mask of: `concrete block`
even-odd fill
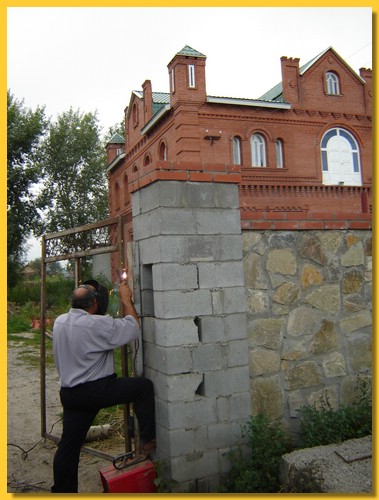
[[[193,401],[199,386],[203,381],[203,374],[195,373],[187,373],[167,375],[154,370],[155,374],[154,384],[156,396],[167,403],[178,401]]]
[[[206,398],[207,397],[225,396],[247,391],[250,389],[249,374],[249,370],[248,366],[241,366],[218,371],[210,371],[204,373],[204,385]]]
[[[167,374],[167,375],[188,373],[192,371],[192,348],[188,347],[175,347],[165,348],[154,345],[150,343],[145,343],[144,348],[144,361],[152,368],[163,374]]]
[[[208,445],[210,449],[224,448],[236,446],[241,435],[241,424],[228,422],[226,423],[216,423],[213,425],[208,427]]]
[[[196,264],[184,264],[170,263],[168,264],[155,264],[153,267],[153,276],[154,288],[156,291],[179,290],[184,290],[186,291],[198,288],[198,272]]]
[[[189,182],[185,184],[183,194],[183,199],[185,206],[193,208],[204,208],[215,207],[215,193],[216,189],[215,184],[211,183],[199,183]]]
[[[199,274],[199,288],[219,288],[244,286],[244,280],[243,267],[241,262],[233,261],[231,262],[201,262],[198,264]]]
[[[167,455],[171,457],[177,457],[177,456],[193,454],[197,451],[207,451],[207,426],[199,426],[195,428],[187,428],[175,430],[167,430],[160,426],[157,430],[157,441],[159,444],[159,448]]]
[[[206,452],[195,452],[195,453],[177,457],[171,460],[171,471],[172,479],[176,481],[181,482],[195,478],[203,478],[209,475],[213,475],[218,473],[219,465],[218,454],[217,450],[211,450]]]
[[[208,290],[195,290],[193,291],[179,291],[155,292],[154,296],[155,302],[155,314],[157,318],[167,319],[174,318],[185,318],[212,314],[211,292]]]
[[[222,349],[220,344],[209,344],[205,345],[199,345],[193,348],[192,352],[193,360],[193,371],[198,372],[203,372],[211,370],[218,370],[222,368],[223,364]]]
[[[228,342],[224,347],[224,351],[226,355],[227,362],[227,366],[229,367],[245,365],[249,364],[249,350],[247,338],[243,340],[239,340]]]
[[[185,259],[191,261],[209,261],[214,262],[231,261],[235,260],[239,262],[242,258],[242,240],[240,235],[212,235],[201,235],[189,236],[186,241],[185,254]]]
[[[230,341],[228,340],[246,339],[247,335],[247,322],[245,313],[236,313],[238,314],[207,316],[201,318],[201,332],[202,338],[201,340],[203,344],[208,343]]]
[[[196,222],[197,234],[220,234],[224,235],[229,234],[241,234],[240,214],[239,210],[219,209],[203,209],[201,210],[194,211],[194,215],[196,218]]]
[[[240,204],[239,203],[238,187],[235,185],[233,185],[218,183],[215,184],[216,196],[216,202],[215,206],[222,208],[230,208],[239,209]]]
[[[233,313],[246,312],[246,292],[244,287],[230,287],[232,288],[216,289],[212,290],[212,306],[213,314],[219,315],[222,314],[229,314]]]
[[[198,333],[198,329],[192,318],[184,319],[173,319],[143,318],[143,333],[142,333],[144,340],[154,343],[158,346],[167,347],[178,346],[197,345],[199,341]]]
[[[217,412],[215,398],[210,398],[197,396],[185,401],[172,401],[168,404],[157,397],[156,401],[157,421],[164,427],[169,430],[182,429],[192,429],[196,430],[199,426],[207,426],[212,425],[217,422]]]
[[[196,234],[196,217],[195,219],[196,210],[181,208],[158,208],[159,215],[158,224],[159,234],[166,235],[177,235]]]

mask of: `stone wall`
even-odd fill
[[[350,402],[353,396],[357,374],[370,374],[372,365],[371,305],[372,287],[372,264],[371,231],[350,231],[255,231],[243,232],[243,257],[246,292],[251,393],[253,414],[263,412],[273,418],[281,418],[295,435],[299,427],[298,408],[302,405],[319,401],[322,394],[327,390],[327,397],[333,407]]]

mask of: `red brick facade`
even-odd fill
[[[239,184],[242,229],[371,229],[372,147],[372,71],[362,68],[358,76],[331,47],[300,68],[299,59],[281,57],[282,82],[257,100],[208,96],[206,92],[205,56],[186,46],[168,65],[170,94],[153,93],[151,82],[145,80],[142,91],[133,91],[125,116],[125,145],[116,140],[107,144],[110,197],[110,215],[128,214],[128,231],[131,238],[131,193],[157,180],[167,180],[203,182],[229,182]]]

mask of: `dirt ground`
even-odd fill
[[[7,493],[49,493],[53,482],[52,464],[56,446],[55,442],[41,437],[39,349],[26,347],[20,338],[20,342],[16,341],[8,342],[7,358],[7,409],[8,413],[7,440]],[[59,399],[58,377],[54,366],[47,366],[46,373],[46,431],[60,438],[61,430],[61,415],[62,409]],[[111,461],[82,451],[79,468],[79,493],[103,493],[99,470],[110,465]],[[123,453],[124,439],[116,435],[87,445],[113,456]],[[22,358],[27,348],[29,359],[35,357],[36,363],[25,362]]]

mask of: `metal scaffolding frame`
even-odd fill
[[[75,260],[75,287],[81,283],[81,259],[90,256],[118,252],[119,256],[119,269],[125,268],[124,224],[123,217],[120,216],[63,231],[46,234],[42,237],[41,288],[41,305],[40,316],[41,330],[40,353],[40,381],[41,423],[41,436],[57,443],[61,438],[47,432],[46,425],[46,339],[47,335],[46,328],[46,268],[48,263],[64,260]],[[130,413],[130,405],[124,405],[124,426],[125,452],[131,452],[131,439],[128,428]],[[122,372],[123,376],[128,376],[128,353],[127,346],[121,347]],[[89,447],[82,447],[82,450],[105,459],[113,460],[114,457]]]

